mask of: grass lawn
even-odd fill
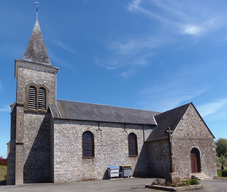
[[[222,171],[221,170],[217,170],[218,177],[227,179],[227,177],[222,177],[222,173],[221,175]],[[227,170],[227,169],[223,169],[226,170]]]
[[[7,166],[5,165],[0,165],[0,181],[4,180],[4,175],[7,174]]]

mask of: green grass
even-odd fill
[[[6,173],[7,175],[7,166],[5,165],[0,165],[0,185],[5,185],[6,183],[5,178]]]
[[[0,165],[0,181],[4,180],[4,175],[7,174],[7,166],[5,165]]]
[[[227,177],[222,177],[222,170],[217,170],[217,173],[218,177],[222,178],[226,178],[227,180]],[[225,169],[223,170],[227,170],[227,169]]]

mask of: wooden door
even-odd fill
[[[191,169],[192,173],[196,173],[199,172],[198,169],[198,161],[197,157],[195,153],[191,153]]]

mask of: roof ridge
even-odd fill
[[[156,116],[167,113],[168,112],[175,110],[179,108],[184,107],[188,105],[189,106],[192,102],[185,104],[177,107],[163,112],[157,115]]]
[[[122,108],[136,110],[145,111],[159,113],[161,114],[161,112],[148,110],[140,109],[132,108],[128,107],[124,107],[111,105],[102,104],[92,103],[82,102],[78,101],[74,101],[61,99],[56,99],[58,100],[72,102],[81,103],[93,105],[107,106],[119,108]]]

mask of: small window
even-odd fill
[[[137,156],[138,155],[137,146],[137,137],[134,133],[130,133],[128,137],[129,152],[129,156]]]
[[[36,87],[32,86],[30,86],[29,89],[28,105],[28,108],[31,109],[36,109],[36,108],[37,104],[36,106],[37,100],[36,101],[37,95],[37,91]]]
[[[89,131],[87,131],[83,133],[83,157],[87,158],[94,157],[94,138],[93,134]]]
[[[38,109],[45,110],[46,108],[46,92],[45,88],[39,88],[38,101]]]

